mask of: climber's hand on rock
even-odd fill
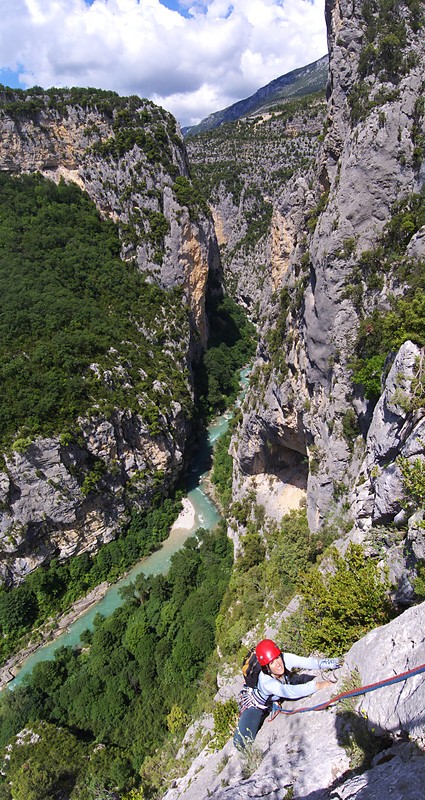
[[[328,688],[333,686],[334,685],[332,681],[323,680],[321,681],[316,681],[316,686],[318,691],[322,689]]]

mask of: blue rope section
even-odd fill
[[[411,677],[425,672],[425,664],[422,665],[384,680],[342,693],[323,703],[310,707],[291,710],[287,710],[280,707],[279,703],[274,703],[271,714],[268,721],[272,721],[276,717],[278,713],[283,713],[289,715],[300,713],[305,713],[311,711],[323,710],[345,698],[353,697],[373,691],[377,689],[404,681]]]

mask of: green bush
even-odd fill
[[[13,788],[13,795],[4,787],[1,797],[5,799],[13,797],[13,800],[46,800],[50,798],[68,795],[72,790],[78,773],[84,771],[89,749],[69,731],[57,729],[54,725],[39,723],[30,727],[20,738],[21,744],[13,743],[10,753],[10,758],[5,762],[7,778]]]
[[[353,382],[362,386],[366,397],[374,402],[378,399],[381,393],[381,382],[385,359],[385,355],[379,354],[362,361],[360,360],[353,365]]]
[[[413,462],[401,456],[396,459],[402,475],[405,501],[408,506],[412,505],[417,508],[425,508],[425,460],[421,458],[416,458]]]
[[[258,532],[246,532],[241,538],[240,542],[242,553],[237,557],[236,568],[242,572],[247,572],[253,567],[262,564],[266,554],[266,550],[264,542],[262,538]]]
[[[213,713],[214,726],[213,737],[211,745],[216,749],[221,749],[225,745],[232,734],[236,726],[238,713],[238,707],[236,699],[231,699],[222,703],[218,702],[214,704]]]
[[[300,635],[304,653],[317,652],[339,655],[345,653],[352,645],[368,631],[389,621],[394,612],[388,594],[389,586],[376,563],[370,558],[365,557],[364,549],[359,545],[350,544],[344,558],[335,548],[331,549],[325,572],[316,567],[310,570],[301,581],[301,622]]]
[[[417,566],[416,570],[417,574],[416,578],[413,583],[413,586],[416,596],[420,601],[425,600],[425,561],[422,560]]]
[[[237,561],[217,619],[217,642],[223,654],[233,654],[239,651],[243,639],[252,627],[253,620],[261,621],[269,609],[272,613],[278,608],[284,608],[296,591],[300,577],[315,562],[317,558],[337,535],[339,531],[324,530],[315,535],[310,534],[305,510],[294,510],[284,516],[280,525],[268,523],[261,513],[261,507],[256,507],[246,499],[244,505],[240,504],[235,509],[235,519],[246,528],[242,541],[244,551]],[[262,539],[258,534],[262,530]]]
[[[207,204],[199,182],[195,180],[191,180],[183,176],[178,176],[175,181],[172,188],[179,204],[188,208],[190,218],[194,221],[197,220],[200,214],[209,215],[209,208]]]
[[[360,432],[357,416],[353,408],[348,408],[342,418],[342,431],[345,439],[350,450],[353,451],[355,439],[356,439]]]

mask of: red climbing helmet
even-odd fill
[[[258,643],[255,650],[257,658],[261,666],[266,666],[276,658],[281,655],[281,651],[279,647],[272,640],[268,639],[264,639]]]

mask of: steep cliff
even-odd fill
[[[210,743],[196,756],[187,775],[164,795],[164,800],[196,800],[200,797],[209,797],[215,800],[242,800],[253,797],[266,797],[270,800],[297,798],[307,800],[376,800],[382,797],[393,797],[397,800],[421,800],[425,773],[423,712],[425,686],[422,673],[401,682],[337,704],[326,710],[303,713],[288,716],[283,713],[263,725],[254,745],[256,752],[245,758],[237,753],[231,741],[213,753]],[[407,611],[390,624],[372,631],[353,646],[347,654],[343,668],[339,671],[334,690],[322,690],[315,699],[283,704],[287,710],[302,709],[326,702],[331,697],[359,686],[368,686],[425,664],[425,642],[423,634],[425,603]],[[179,755],[182,760],[194,741],[199,743],[210,735],[211,719],[205,716],[196,729],[189,731]],[[235,682],[224,681],[218,693],[217,702],[223,702],[240,688],[240,680]]]
[[[1,579],[13,584],[53,555],[62,559],[85,550],[96,551],[101,543],[109,541],[129,518],[130,508],[146,509],[156,492],[168,493],[184,470],[193,409],[193,363],[207,343],[208,327],[204,304],[208,283],[216,293],[221,285],[219,256],[211,217],[189,179],[184,144],[173,117],[148,101],[92,90],[60,90],[16,92],[3,88],[0,94],[0,169],[19,180],[19,176],[38,174],[60,186],[62,181],[77,185],[95,204],[102,218],[117,226],[124,269],[122,281],[132,281],[127,307],[124,301],[114,324],[119,327],[107,345],[108,333],[105,327],[99,353],[84,363],[81,399],[64,424],[52,408],[52,420],[39,425],[19,417],[20,396],[11,401],[6,417],[13,428],[13,407],[16,402],[16,425],[8,434],[1,475]],[[70,267],[73,289],[61,272],[60,249],[55,249],[57,276],[51,279],[63,288],[52,289],[47,278],[44,293],[37,272],[39,259],[47,258],[50,267],[57,241],[41,235],[33,280],[41,287],[35,303],[51,326],[47,296],[50,290],[53,304],[64,291],[74,292],[73,311],[61,324],[73,337],[82,319],[78,303],[93,302],[93,314],[112,314],[116,298],[114,292],[107,306],[108,278],[102,278],[102,268],[96,276],[75,278],[82,266]],[[34,210],[25,207],[22,232],[14,221],[15,245],[6,230],[2,254],[4,270],[21,247],[25,257],[30,243],[22,239],[37,215],[37,203],[46,193],[42,183],[35,190]],[[78,247],[85,247],[84,232],[78,241],[66,227],[66,218],[58,211],[58,222],[66,231],[62,247],[73,250],[78,263]],[[22,361],[37,361],[33,352],[21,353],[17,339],[4,357]],[[149,287],[158,286],[157,293],[142,284],[136,290],[131,271],[135,266]],[[25,312],[12,288],[3,301],[12,303],[18,315]],[[69,202],[78,206],[78,197],[58,198],[52,192],[51,205]],[[105,232],[106,248],[115,256],[114,234]],[[37,402],[45,386],[32,372]],[[65,370],[60,380],[74,382],[76,378]],[[137,290],[145,295],[138,309]],[[56,389],[63,362],[56,370]],[[54,224],[46,210],[46,226]],[[20,297],[26,302],[25,286]]]
[[[401,453],[412,461],[424,450],[419,442],[423,416],[423,386],[420,348],[424,344],[422,327],[410,318],[423,303],[424,217],[424,49],[422,12],[413,3],[392,4],[328,3],[326,9],[330,56],[329,98],[324,141],[313,172],[294,180],[274,206],[273,215],[280,220],[280,253],[287,266],[280,273],[274,297],[267,292],[262,294],[263,316],[261,341],[254,370],[255,384],[246,401],[244,418],[233,444],[236,461],[234,484],[236,497],[243,497],[255,474],[276,473],[295,461],[302,471],[308,458],[307,507],[311,530],[317,530],[326,518],[344,508],[354,510],[357,528],[392,520],[400,510],[400,471],[396,458]],[[376,403],[399,347],[410,338],[414,341],[397,356],[399,368],[390,376],[392,401]],[[399,414],[399,437],[384,444],[395,415]],[[373,445],[379,428],[380,446]]]
[[[262,312],[267,314],[270,296],[279,288],[289,265],[290,243],[279,204],[284,188],[309,170],[316,157],[326,109],[324,91],[282,103],[263,103],[263,107],[248,116],[203,134],[187,138],[186,143],[192,172],[202,184],[212,211],[228,290],[255,320],[259,320]]]
[[[331,2],[326,3],[330,61],[327,115],[314,167],[297,173],[272,200],[272,224],[262,238],[266,274],[257,297],[260,341],[238,427],[233,437],[233,504],[230,508],[230,535],[234,538],[239,574],[217,625],[229,652],[236,652],[240,641],[251,644],[264,635],[298,638],[297,597],[284,609],[272,569],[281,570],[281,595],[290,583],[295,549],[303,550],[303,541],[282,525],[281,553],[274,565],[272,519],[280,523],[287,509],[301,504],[296,488],[306,499],[310,535],[332,535],[342,553],[352,541],[363,543],[362,561],[386,567],[395,610],[407,609],[388,624],[372,630],[348,649],[334,694],[358,685],[367,685],[424,664],[423,604],[413,605],[423,598],[424,524],[424,344],[425,122],[423,96],[425,65],[423,7],[415,2]],[[423,673],[394,686],[376,690],[350,706],[277,719],[263,726],[248,757],[238,756],[231,741],[214,749],[222,717],[207,715],[188,731],[179,754],[183,763],[194,747],[197,754],[185,778],[177,777],[165,800],[189,800],[205,795],[220,800],[247,797],[374,800],[382,796],[418,800],[423,795],[424,763]],[[235,697],[243,682],[224,667],[218,678],[217,704]],[[234,295],[242,298],[247,279],[225,262]],[[344,585],[326,600],[335,604],[335,618],[341,613]],[[321,561],[315,574],[333,575],[331,563]],[[316,623],[328,618],[316,595]],[[353,614],[356,618],[362,589],[360,581]],[[255,592],[262,609],[254,622]],[[259,569],[265,552],[270,569]],[[330,697],[329,689],[317,698],[318,703]],[[254,627],[247,635],[248,617]]]

